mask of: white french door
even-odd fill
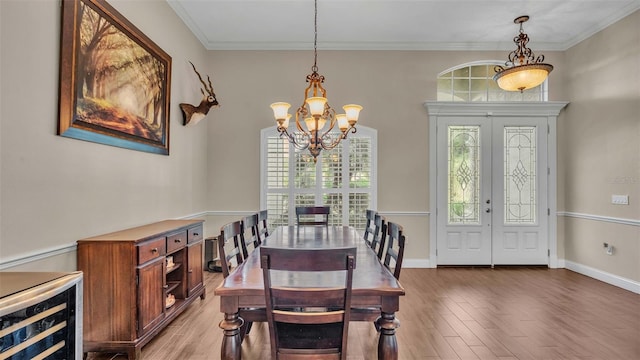
[[[548,264],[547,147],[547,119],[539,117],[487,117],[451,116],[438,121],[437,138],[437,264],[442,265],[496,265],[519,264]]]
[[[458,117],[449,117],[438,123],[437,144],[438,155],[437,192],[437,204],[438,234],[437,252],[439,265],[490,265],[492,261],[491,251],[492,245],[490,204],[484,204],[491,201],[491,136],[490,123],[478,118]]]

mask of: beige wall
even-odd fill
[[[566,110],[564,120],[559,122],[559,141],[561,181],[564,207],[559,208],[570,215],[564,219],[565,260],[640,282],[640,183],[640,10],[566,51],[567,84],[570,104]],[[629,205],[611,205],[611,194],[629,195]],[[612,256],[605,255],[603,241],[613,245],[616,250]],[[630,224],[624,221],[612,222],[621,219],[633,220]]]
[[[181,217],[207,210],[207,141],[206,124],[192,128],[183,127],[178,102],[200,102],[199,83],[187,60],[205,66],[206,51],[164,1],[140,2],[121,0],[108,2],[170,55],[173,61],[172,96],[170,119],[170,156],[151,154],[56,136],[58,103],[59,41],[61,9],[59,1],[1,0],[0,4],[1,20],[1,63],[0,67],[2,104],[0,111],[1,170],[0,185],[0,263],[62,248],[72,247],[77,239],[168,218]],[[37,270],[75,270],[75,254],[62,252],[57,262],[47,259],[15,268]]]
[[[504,52],[371,51],[318,51],[318,71],[324,76],[329,101],[335,108],[351,102],[363,105],[359,123],[378,130],[378,209],[391,220],[402,224],[408,237],[407,258],[424,263],[429,255],[429,208],[428,117],[423,102],[436,99],[436,80],[438,73],[463,63],[481,60],[501,60],[508,55]],[[260,164],[259,129],[275,125],[269,104],[276,101],[288,101],[296,108],[302,102],[306,76],[313,64],[313,53],[309,51],[213,51],[208,54],[215,72],[215,86],[221,106],[214,114],[209,129],[209,179],[215,179],[209,193],[210,210],[253,210],[259,208]],[[564,92],[562,53],[546,52],[547,59],[556,65],[550,91],[551,100],[564,100],[553,96]],[[209,220],[209,226],[218,227],[224,223],[214,217]]]

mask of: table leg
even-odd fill
[[[224,337],[223,335],[221,350],[221,360],[241,360],[241,348],[242,340],[240,334],[240,330],[244,322],[244,320],[236,313],[225,313],[225,318],[220,322],[219,327],[223,329]]]
[[[399,320],[395,318],[394,313],[388,313],[382,312],[381,316],[376,321],[376,328],[379,329],[380,335],[378,345],[378,360],[398,360],[398,349],[397,340],[395,334],[396,330],[400,325]]]

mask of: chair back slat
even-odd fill
[[[366,216],[367,220],[364,235],[364,239],[367,244],[377,255],[378,259],[382,261],[385,248],[386,233],[387,231],[386,219],[374,210],[366,210]]]
[[[262,210],[258,212],[258,225],[260,241],[262,242],[269,236],[268,223],[268,211],[266,210]]]
[[[258,223],[258,213],[244,217],[242,220],[241,243],[243,255],[245,259],[249,256],[249,249],[254,250],[261,245],[261,240],[259,236]]]
[[[378,230],[375,225],[375,217],[378,213],[374,210],[366,210],[366,223],[364,232],[363,237],[368,246],[371,247],[373,239],[374,239]]]
[[[236,221],[226,224],[221,227],[220,234],[218,240],[218,251],[223,275],[225,278],[230,274],[231,270],[234,266],[233,262],[235,261],[235,267],[236,267],[243,263],[243,255],[241,239],[242,227],[242,221]]]
[[[372,239],[371,243],[371,247],[376,253],[379,260],[382,260],[384,249],[385,251],[385,245],[387,234],[387,224],[386,219],[382,216],[377,213],[374,220],[375,228],[377,229],[376,236]]]
[[[296,219],[298,225],[328,225],[329,221],[330,207],[328,206],[296,206]],[[322,218],[319,221],[318,218]]]
[[[396,279],[399,279],[402,266],[405,244],[406,241],[402,226],[392,222],[387,222],[387,245],[383,263],[384,266],[391,271]]]

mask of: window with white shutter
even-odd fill
[[[308,150],[298,150],[291,146],[286,139],[280,137],[275,127],[263,129],[261,133],[261,209],[268,209],[269,227],[295,223],[295,206],[314,206],[326,205],[331,206],[330,225],[349,225],[363,230],[366,222],[365,209],[376,209],[376,158],[375,153],[377,138],[377,130],[358,125],[357,133],[352,133],[335,148],[331,150],[322,150],[315,165]]]

